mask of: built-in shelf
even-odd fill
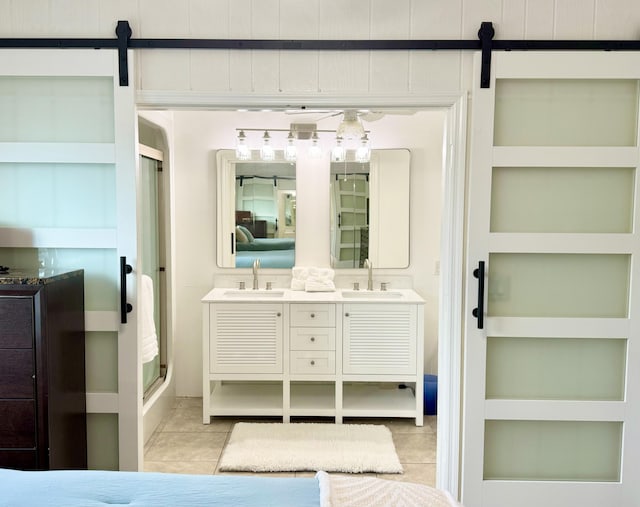
[[[210,410],[212,415],[256,415],[283,416],[283,392],[282,383],[244,382],[225,381],[221,383],[214,383],[210,399]]]
[[[336,412],[335,387],[335,383],[321,383],[309,384],[291,383],[290,388],[290,409],[291,415],[298,416],[325,416],[330,417],[335,416]]]
[[[343,416],[371,417],[375,416],[402,417],[415,417],[416,409],[416,399],[411,389],[398,389],[397,383],[365,384],[355,384],[345,383],[343,387]]]

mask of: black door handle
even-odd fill
[[[472,314],[477,320],[477,325],[478,329],[483,329],[484,325],[484,291],[485,269],[485,261],[479,261],[478,266],[473,272],[473,276],[478,279],[478,288],[477,307],[473,309]]]
[[[127,294],[126,286],[127,284],[126,279],[126,275],[132,273],[133,269],[132,266],[126,263],[126,257],[121,255],[120,260],[120,301],[121,319],[121,323],[126,324],[127,322],[127,313],[131,312],[133,308],[132,305],[126,302],[126,292]]]

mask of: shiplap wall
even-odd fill
[[[113,37],[117,20],[129,20],[135,37],[372,39],[475,39],[481,21],[493,21],[497,39],[637,39],[640,34],[640,4],[634,0],[264,0],[0,0],[0,36],[62,36]],[[402,52],[293,52],[174,50],[140,51],[137,87],[146,90],[186,90],[237,93],[322,93],[395,94],[445,92],[468,89],[472,78],[471,54],[451,51]]]

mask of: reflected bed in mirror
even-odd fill
[[[219,267],[229,267],[248,268],[252,266],[255,259],[259,259],[261,268],[292,268],[295,262],[296,192],[295,177],[296,165],[277,158],[274,162],[256,161],[240,161],[235,159],[235,152],[228,150],[217,152],[218,182],[218,238],[217,257]]]
[[[369,164],[350,161],[331,163],[330,242],[331,264],[333,268],[363,268],[365,259],[370,259],[374,268],[406,268],[409,264],[409,191],[410,151],[405,149],[390,149],[388,150],[373,150]]]

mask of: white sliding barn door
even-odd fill
[[[606,507],[634,507],[640,505],[640,326],[640,256],[638,189],[638,123],[640,55],[620,52],[580,53],[493,52],[491,88],[473,90],[466,292],[462,498],[465,507]],[[482,261],[485,271],[481,281],[472,275]],[[471,309],[481,307],[482,330]],[[479,83],[480,54],[476,57],[476,79]],[[480,281],[484,285],[479,306]]]
[[[137,338],[136,277],[136,144],[134,86],[119,87],[118,56],[115,50],[0,49],[0,244],[0,263],[14,268],[85,269],[86,359],[88,462],[90,468],[136,470],[141,462],[141,371]],[[121,323],[120,298],[120,259],[123,255],[135,271],[127,276],[126,301],[134,305],[126,324]],[[132,53],[129,51],[129,76],[133,76]]]

